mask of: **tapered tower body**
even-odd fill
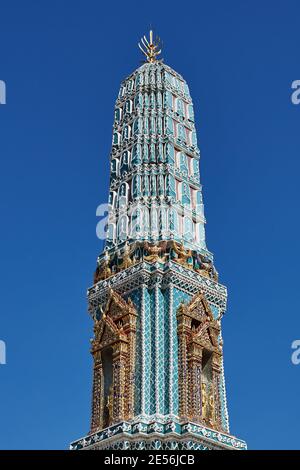
[[[94,321],[94,337],[91,351],[94,359],[91,430],[87,436],[70,444],[73,449],[246,449],[246,443],[230,435],[227,409],[224,377],[221,320],[226,308],[227,289],[219,282],[212,255],[207,249],[205,239],[205,224],[199,168],[199,157],[192,101],[187,84],[181,76],[157,58],[158,48],[150,35],[150,41],[144,39],[142,47],[148,60],[122,83],[115,107],[111,159],[111,172],[106,243],[104,251],[99,257],[93,285],[88,291],[89,311]]]

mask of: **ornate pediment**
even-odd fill
[[[209,305],[203,293],[199,291],[187,304],[181,304],[178,310],[177,315],[186,315],[194,319],[202,322],[206,320],[213,321],[214,319],[213,314]]]
[[[195,342],[208,349],[218,351],[220,350],[220,346],[218,340],[219,332],[220,332],[219,328],[212,327],[209,321],[205,321],[207,322],[202,323],[199,327],[192,331],[190,341]]]
[[[103,348],[113,344],[117,341],[121,340],[125,341],[127,340],[122,325],[118,326],[110,317],[105,314],[100,320],[95,323],[94,329],[95,337],[93,341],[93,348]]]
[[[218,351],[220,350],[218,339],[220,331],[220,326],[218,321],[214,319],[213,314],[209,305],[202,292],[198,292],[188,303],[180,305],[177,315],[179,322],[181,317],[185,326],[185,332],[188,333],[189,338],[189,342],[194,342],[208,349]]]
[[[114,343],[117,339],[119,335],[119,332],[114,328],[110,325],[109,320],[105,321],[104,319],[104,326],[102,334],[100,340],[99,338],[99,343],[100,343],[102,347],[109,344]]]
[[[121,295],[112,289],[110,289],[108,299],[105,306],[103,310],[105,314],[114,320],[114,321],[123,317],[127,315],[132,315],[137,316],[137,312],[133,303],[130,299],[127,301],[122,298]]]

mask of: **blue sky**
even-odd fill
[[[201,171],[206,211],[208,248],[214,253],[221,282],[229,287],[228,311],[223,321],[226,379],[232,433],[247,440],[250,449],[299,449],[300,392],[300,367],[291,363],[291,342],[300,338],[299,287],[299,237],[300,107],[291,103],[291,82],[300,78],[299,59],[299,2],[233,1],[152,2],[147,10],[137,1],[105,3],[92,0],[0,1],[0,78],[7,84],[7,104],[0,107],[0,148],[1,164],[0,185],[1,233],[0,254],[1,290],[0,338],[7,344],[7,364],[0,367],[0,449],[62,449],[89,430],[92,367],[88,341],[92,334],[92,324],[86,311],[86,290],[91,284],[97,256],[103,245],[96,237],[96,206],[108,199],[109,157],[114,103],[121,80],[140,65],[141,56],[137,47],[138,40],[152,25],[164,40],[164,61],[183,75],[189,84],[194,103],[201,156]]]

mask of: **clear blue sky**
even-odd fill
[[[246,439],[250,448],[299,448],[300,394],[300,367],[291,364],[291,342],[300,338],[299,273],[300,252],[299,241],[300,106],[291,105],[291,81],[299,79],[300,3],[295,1],[276,2],[272,1],[153,1],[146,9],[137,1],[100,2],[95,0],[0,1],[0,79],[7,83],[7,105],[0,107],[0,140],[1,172],[0,176],[1,238],[0,248],[1,296],[0,338],[7,343],[7,365],[0,367],[0,449],[65,449],[71,440],[82,437],[89,429],[92,365],[89,350],[92,324],[86,311],[86,288],[90,286],[97,256],[102,246],[95,233],[97,204],[107,201],[113,108],[120,81],[140,65],[141,56],[136,43],[152,24],[163,40],[165,62],[184,76],[190,86],[196,112],[198,137],[201,151],[201,171],[206,210],[208,247],[214,254],[221,281],[229,288],[228,311],[223,321],[226,377],[232,433]]]

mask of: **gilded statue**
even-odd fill
[[[109,394],[108,394],[106,406],[108,411],[108,419],[109,425],[112,421],[113,417],[113,385],[111,385],[109,389]]]
[[[201,383],[202,399],[202,416],[204,420],[205,421],[211,425],[213,425],[215,420],[214,418],[215,416],[215,405],[213,392],[209,394],[208,391],[208,385],[204,382]]]
[[[129,267],[134,264],[133,260],[132,259],[132,255],[134,251],[135,248],[131,249],[129,244],[127,240],[126,242],[123,250],[122,257],[122,261],[119,267],[120,270],[125,269]]]
[[[206,383],[202,382],[201,384],[202,408],[202,416],[204,420],[208,418],[209,411],[208,406],[208,402],[207,387]]]
[[[144,256],[144,260],[151,262],[158,262],[156,261],[164,262],[165,260],[165,256],[162,256],[166,249],[166,242],[156,243],[152,245],[145,241],[144,248],[147,251],[148,255]]]
[[[210,415],[210,421],[211,425],[213,425],[215,420],[215,403],[213,393],[209,396]]]
[[[191,269],[193,268],[193,260],[192,251],[189,249],[186,250],[183,246],[178,243],[174,241],[172,241],[171,248],[171,258],[177,262]]]
[[[195,263],[196,271],[203,275],[203,276],[214,279],[214,280],[218,281],[218,274],[215,268],[214,267],[213,263],[208,257],[198,253],[197,256]]]
[[[108,278],[112,273],[110,267],[110,257],[107,251],[106,251],[104,256],[96,270],[94,278],[94,281],[95,283],[101,280]]]

